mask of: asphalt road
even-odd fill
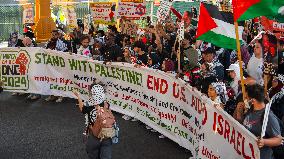
[[[0,159],[82,159],[86,159],[87,157],[85,150],[84,139],[82,133],[84,129],[84,118],[75,105],[76,101],[72,99],[67,99],[62,103],[46,102],[42,99],[32,102],[25,99],[26,95],[14,97],[9,93],[2,93],[0,96]],[[158,133],[154,133],[146,129],[144,125],[139,122],[126,121],[121,118],[121,114],[115,114],[120,126],[120,140],[119,144],[113,145],[113,159],[188,159],[190,156],[190,152],[179,146],[179,145],[168,139],[158,139]]]

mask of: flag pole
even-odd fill
[[[243,96],[243,100],[245,101],[245,88],[244,84],[243,69],[242,62],[241,51],[240,47],[239,34],[238,23],[236,20],[234,23],[235,27],[236,39],[237,48],[237,52],[239,64],[240,69],[241,83],[242,92]]]

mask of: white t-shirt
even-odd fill
[[[262,85],[264,84],[263,75],[263,66],[264,68],[263,61],[264,63],[263,58],[258,59],[258,58],[254,57],[256,56],[254,54],[249,61],[248,63],[247,70],[248,73],[250,77],[254,78],[258,84]]]
[[[78,48],[78,54],[90,57],[92,57],[91,51],[90,51],[89,47],[85,48],[83,46],[80,46],[79,50]]]

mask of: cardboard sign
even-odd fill
[[[91,3],[90,5],[92,13],[92,17],[93,17],[94,24],[101,24],[110,25],[114,25],[116,24],[117,14],[116,7],[116,3],[114,2],[93,2],[95,3]]]
[[[83,34],[88,34],[90,29],[90,15],[88,14],[89,15],[85,15],[83,20],[84,26]]]
[[[123,17],[126,19],[132,20],[136,20],[146,16],[146,2],[145,0],[137,1],[129,0],[131,1],[120,0],[118,3],[118,15],[120,18]]]
[[[23,8],[24,8],[23,13],[23,24],[34,23],[34,17],[33,8],[32,4],[26,4],[28,5],[24,5]]]
[[[64,5],[66,6],[62,6],[62,10],[66,18],[66,23],[69,28],[77,28],[77,18],[74,6],[72,5]]]
[[[134,23],[133,21],[124,21],[122,24],[122,33],[125,34],[133,36],[136,36],[137,34],[137,30],[138,32],[139,25]]]

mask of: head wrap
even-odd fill
[[[88,101],[88,102],[90,106],[94,106],[102,103],[105,101],[105,95],[104,88],[100,85],[94,85],[91,89],[91,96]]]
[[[278,75],[277,79],[284,84],[284,75],[282,74],[278,74]]]
[[[227,91],[225,83],[221,82],[214,82],[210,84],[215,88],[213,89],[215,89],[218,96],[220,96],[222,103],[226,104],[225,103],[229,100],[228,99]]]

